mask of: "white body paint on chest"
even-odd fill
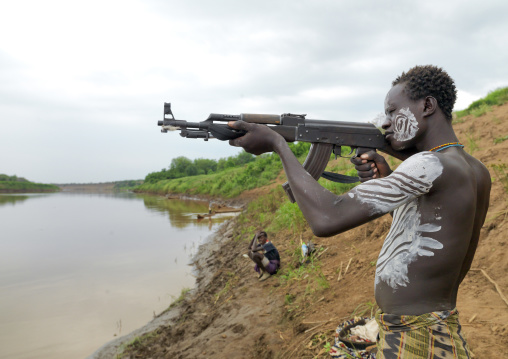
[[[400,286],[406,287],[409,282],[408,275],[408,266],[420,256],[434,256],[434,252],[430,249],[443,249],[442,243],[430,237],[423,236],[422,232],[430,233],[439,231],[441,226],[431,223],[422,224],[420,220],[420,213],[418,212],[417,199],[407,203],[395,210],[392,225],[389,234],[385,240],[381,251],[377,261],[376,272],[376,285],[382,280],[395,290]]]
[[[400,141],[405,141],[414,138],[418,130],[418,123],[413,113],[408,108],[404,108],[399,111],[399,113],[393,121],[394,123],[393,131],[395,140]]]
[[[436,178],[441,175],[443,168],[437,156],[433,153],[423,152],[411,157],[400,165],[398,169],[386,178],[369,181],[354,188],[348,195],[369,206],[374,214],[395,211],[391,229],[384,243],[377,262],[376,275],[376,285],[382,280],[395,290],[399,286],[406,286],[408,282],[408,265],[420,256],[433,256],[431,249],[440,249],[444,246],[438,241],[432,238],[423,236],[423,232],[430,233],[439,231],[442,227],[435,223],[421,224],[421,215],[418,209],[418,197],[429,192]]]

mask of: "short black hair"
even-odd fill
[[[261,237],[262,236],[263,236],[267,238],[268,238],[267,233],[263,231],[261,231],[260,233],[259,231],[257,238]]]
[[[437,101],[440,108],[443,112],[447,119],[452,120],[452,112],[456,99],[457,91],[453,79],[441,68],[431,65],[424,66],[415,66],[408,71],[403,73],[392,82],[392,86],[399,84],[405,84],[404,92],[408,95],[410,99],[415,101],[430,96],[434,97]]]

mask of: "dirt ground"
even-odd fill
[[[278,275],[259,283],[250,261],[241,255],[246,252],[247,242],[234,239],[240,231],[241,224],[233,221],[222,227],[217,234],[217,245],[211,249],[203,249],[195,264],[199,271],[198,286],[174,310],[179,310],[177,319],[170,324],[164,325],[139,340],[121,355],[122,358],[319,358],[329,357],[324,348],[327,341],[332,343],[336,327],[358,309],[374,307],[374,283],[375,261],[391,223],[391,217],[385,216],[377,220],[337,236],[326,238],[315,238],[308,229],[302,236],[303,241],[313,240],[321,249],[319,253],[320,276],[298,276],[284,280]],[[467,150],[487,165],[493,178],[490,209],[481,234],[480,242],[472,268],[460,287],[457,306],[459,310],[464,332],[475,359],[508,358],[508,302],[504,296],[508,295],[507,207],[508,195],[500,179],[495,175],[492,165],[508,164],[508,140],[495,144],[494,140],[508,135],[508,104],[477,118],[467,117],[454,126],[459,138]],[[289,229],[278,233],[271,233],[271,239],[278,248],[283,262],[300,241]],[[265,188],[245,194],[244,199],[254,198],[269,190]],[[324,277],[329,286],[315,286]]]

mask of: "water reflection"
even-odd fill
[[[26,200],[31,197],[24,195],[8,195],[0,194],[0,206],[9,205],[14,205],[18,203],[22,202]]]
[[[222,223],[227,219],[232,217],[235,214],[227,213],[215,214],[210,217],[198,218],[198,215],[203,215],[208,213],[208,202],[206,201],[189,200],[167,199],[163,197],[149,196],[144,196],[143,198],[145,206],[150,210],[157,212],[166,214],[167,215],[172,226],[176,228],[184,228],[188,226],[205,227],[209,227],[210,231],[214,224]]]

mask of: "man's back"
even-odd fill
[[[480,231],[488,208],[490,188],[490,176],[485,166],[457,146],[438,153],[423,152],[416,156],[425,159],[427,163],[420,162],[419,172],[413,172],[415,182],[424,181],[435,171],[436,175],[429,191],[396,209],[394,213],[392,227],[385,241],[377,263],[376,278],[376,301],[384,312],[396,314],[415,315],[441,310],[449,310],[455,307],[458,287],[470,267],[477,245]],[[411,158],[406,161],[416,161]]]

